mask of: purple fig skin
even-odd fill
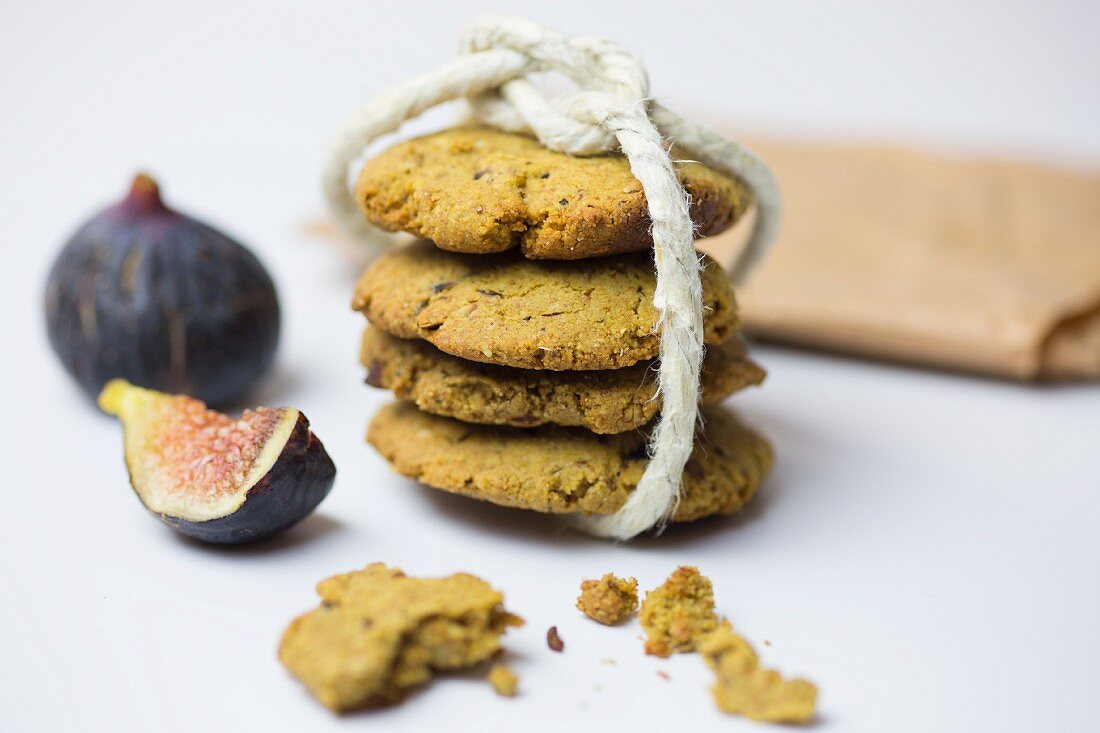
[[[168,208],[161,200],[156,182],[144,174],[137,176],[126,199],[89,220],[69,240],[52,267],[47,283],[45,310],[50,343],[64,366],[93,400],[105,383],[116,376],[162,392],[188,394],[216,407],[240,399],[272,366],[280,330],[280,311],[274,283],[259,260],[238,242],[205,224]]]
[[[300,413],[296,423],[278,458],[266,475],[249,490],[244,503],[234,513],[215,519],[197,522],[180,517],[152,512],[160,519],[184,535],[210,544],[244,544],[269,538],[288,529],[309,515],[329,493],[334,483],[336,468],[320,440],[311,432],[307,418]]]

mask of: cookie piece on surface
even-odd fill
[[[696,646],[716,675],[716,682],[711,688],[717,707],[724,712],[741,715],[756,721],[782,723],[807,723],[814,717],[817,693],[817,686],[803,679],[784,679],[777,672],[762,668],[755,652],[746,640],[734,632],[728,620],[723,620],[716,629],[700,638]]]
[[[639,621],[646,632],[645,653],[667,658],[673,653],[692,652],[701,638],[717,628],[719,620],[715,610],[715,601],[711,581],[692,566],[681,566],[676,569],[661,586],[647,593],[639,613]]]
[[[632,431],[614,435],[595,435],[583,429],[551,426],[528,429],[470,424],[421,412],[405,401],[385,405],[370,424],[367,439],[399,473],[436,488],[501,505],[549,513],[611,514],[620,508],[638,483],[648,462],[645,431]],[[704,408],[705,435],[697,435],[695,449],[684,471],[684,491],[673,519],[677,523],[738,510],[750,499],[772,464],[772,449],[762,437],[741,425],[732,414],[719,408]]]
[[[446,353],[468,360],[529,369],[572,370],[619,369],[657,356],[660,337],[653,331],[659,316],[652,302],[656,278],[649,253],[622,255],[586,262],[535,262],[510,253],[483,257],[471,257],[442,251],[423,240],[382,255],[359,277],[352,305],[374,324],[396,337],[425,339]],[[724,342],[737,330],[737,316],[732,287],[720,265],[706,257],[702,280],[705,340],[713,344]]]
[[[621,622],[633,614],[638,607],[637,580],[633,578],[627,580],[608,572],[599,579],[587,579],[580,584],[581,592],[576,601],[576,607],[591,619],[605,625],[613,625]]]
[[[374,326],[366,328],[361,345],[361,362],[368,370],[367,381],[371,386],[393,390],[395,396],[412,401],[423,411],[474,423],[531,427],[546,424],[580,426],[601,434],[619,433],[646,425],[658,412],[662,403],[656,397],[656,363],[644,362],[616,370],[550,372],[483,364],[454,357],[419,339],[399,339]],[[747,356],[744,342],[735,337],[707,349],[701,377],[702,398],[705,403],[719,402],[736,390],[761,383],[766,373]]]
[[[646,198],[624,155],[577,157],[549,150],[532,137],[480,127],[462,127],[402,142],[367,162],[359,175],[355,196],[368,221],[386,229],[406,231],[431,240],[444,249],[466,253],[492,253],[520,247],[526,257],[537,259],[578,259],[650,249],[652,244]],[[747,209],[752,199],[742,182],[699,164],[689,162],[674,164],[682,184],[690,196],[690,214],[700,237],[727,230]]]
[[[330,577],[317,585],[322,606],[295,619],[284,632],[279,647],[279,660],[326,706],[337,712],[398,702],[408,690],[429,680],[433,672],[464,668],[488,659],[501,649],[500,638],[508,627],[522,625],[523,620],[502,608],[503,596],[478,577],[462,573],[443,578],[409,578],[400,571],[375,562],[363,570]]]

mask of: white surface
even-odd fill
[[[582,730],[594,728],[764,730],[714,711],[706,688],[710,675],[694,655],[663,661],[641,656],[636,627],[606,630],[581,618],[570,606],[579,578],[615,569],[651,588],[679,563],[698,564],[715,580],[720,610],[757,643],[766,663],[821,683],[820,729],[842,731],[1092,731],[1100,725],[1097,559],[1100,549],[1100,389],[1088,386],[1035,388],[766,348],[756,350],[772,376],[735,402],[779,447],[778,469],[744,519],[704,524],[624,547],[563,534],[550,521],[433,493],[393,476],[361,440],[367,418],[386,397],[363,387],[355,356],[360,319],[346,307],[356,269],[337,251],[302,234],[302,225],[318,214],[317,156],[334,125],[365,94],[446,57],[461,20],[492,5],[363,4],[75,4],[5,3],[0,10],[0,176],[0,284],[3,294],[0,452],[6,471],[0,539],[0,731],[120,731],[393,729]],[[314,517],[272,545],[226,552],[185,543],[144,513],[126,485],[118,427],[83,401],[47,350],[39,309],[45,271],[57,247],[84,216],[120,194],[138,166],[160,175],[169,200],[240,235],[268,263],[281,289],[286,319],[278,371],[254,399],[305,409],[340,467],[336,488]],[[657,91],[672,107],[784,129],[908,136],[960,147],[1020,148],[1079,161],[1100,159],[1100,68],[1095,55],[1096,3],[753,3],[677,4],[677,17],[643,3],[556,2],[507,6],[570,31],[610,34],[644,53]],[[422,575],[466,569],[492,580],[529,624],[508,639],[524,695],[501,701],[478,679],[447,679],[388,711],[333,720],[274,661],[276,638],[291,616],[314,605],[312,586],[320,578],[376,559]],[[556,623],[567,646],[562,656],[547,652],[542,635]]]

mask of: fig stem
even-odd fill
[[[121,204],[124,209],[133,212],[167,212],[168,210],[161,197],[159,187],[155,180],[148,174],[140,171],[134,178],[129,192]]]

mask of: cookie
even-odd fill
[[[528,261],[512,253],[475,257],[445,252],[422,240],[382,255],[364,272],[356,285],[353,306],[384,331],[402,338],[424,338],[446,353],[468,360],[529,369],[572,370],[618,369],[658,356],[659,338],[653,330],[659,316],[652,302],[656,282],[649,253],[622,255],[583,262]],[[721,344],[737,330],[737,314],[732,288],[720,265],[707,257],[702,277],[705,341]]]
[[[369,221],[390,231],[401,230],[429,239],[445,250],[483,254],[519,248],[532,259],[579,259],[649,249],[652,245],[646,199],[624,156],[575,157],[547,149],[531,137],[479,127],[463,127],[402,142],[364,164],[356,188],[356,200]],[[700,237],[727,230],[747,209],[752,198],[742,183],[695,162],[674,164],[681,181],[690,196],[690,214]]]
[[[643,362],[618,370],[549,372],[483,364],[453,357],[419,339],[398,339],[375,327],[368,327],[362,337],[361,362],[368,370],[367,381],[371,386],[393,390],[395,396],[412,401],[423,411],[474,423],[531,427],[546,424],[580,426],[601,434],[618,433],[646,425],[658,412],[662,403],[656,397],[656,362]],[[703,366],[701,384],[704,403],[714,403],[747,386],[760,384],[766,373],[747,357],[744,343],[736,337],[708,349]]]
[[[362,570],[328,578],[316,586],[322,601],[321,606],[295,619],[283,633],[278,652],[280,661],[325,705],[336,712],[398,702],[410,689],[427,682],[433,672],[469,667],[493,656],[501,649],[500,638],[508,627],[522,625],[523,620],[503,609],[503,596],[482,579],[461,572],[444,578],[409,578],[399,570],[376,562]]]
[[[633,431],[610,436],[595,435],[583,429],[549,426],[530,429],[474,425],[421,412],[408,402],[398,402],[383,407],[371,423],[367,439],[399,473],[439,489],[498,504],[548,513],[612,514],[622,506],[639,481],[648,462],[644,431]],[[745,505],[772,464],[771,446],[760,436],[741,425],[730,413],[714,407],[702,410],[706,423],[705,436],[699,436],[684,474],[684,491],[673,521],[689,521],[710,515],[730,513]]]

